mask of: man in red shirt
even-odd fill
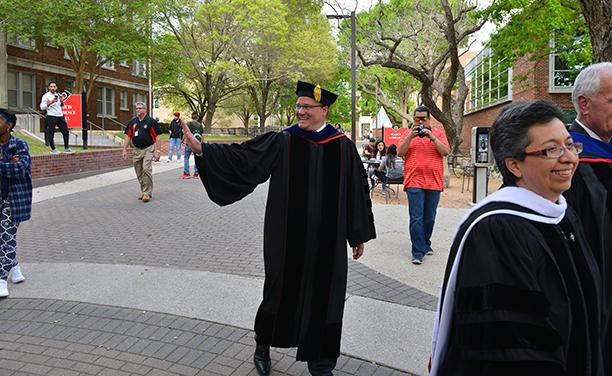
[[[450,153],[450,147],[444,131],[430,126],[430,110],[424,106],[418,106],[415,111],[415,125],[402,141],[398,148],[398,155],[404,157],[404,189],[407,193],[409,208],[410,223],[409,228],[412,247],[412,263],[416,265],[421,264],[424,256],[433,254],[430,238],[432,234],[435,221],[436,212],[441,192],[444,188],[444,176],[443,157]]]

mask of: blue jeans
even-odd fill
[[[192,150],[189,146],[185,145],[184,156],[184,173],[189,174],[190,172],[189,161],[192,151]],[[194,163],[194,173],[196,173],[198,172],[197,167]]]
[[[430,239],[432,234],[435,221],[436,212],[440,197],[440,191],[415,188],[407,188],[407,194],[410,220],[409,229],[412,246],[412,257],[418,259],[422,259],[431,248],[431,243]]]
[[[177,150],[177,160],[181,160],[181,139],[179,138],[170,138],[169,141],[169,152],[168,159],[172,161],[172,157],[175,147]]]

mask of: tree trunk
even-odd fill
[[[214,113],[214,109],[209,108],[206,113],[204,117],[204,123],[203,123],[206,135],[207,134],[211,134],[212,125],[212,121]]]
[[[595,62],[601,62],[612,61],[612,32],[611,28],[612,12],[612,2],[609,0],[580,0],[580,6],[588,26],[592,47],[592,51]]]

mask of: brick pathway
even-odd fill
[[[19,229],[18,256],[22,263],[86,262],[90,263],[158,266],[178,270],[199,270],[257,278],[263,278],[262,233],[267,186],[260,187],[249,197],[231,206],[220,208],[210,202],[198,180],[178,180],[178,170],[156,175],[152,202],[145,204],[138,201],[137,182],[131,181],[34,204],[32,220],[22,224]],[[131,309],[68,301],[11,298],[0,301],[0,375],[77,375],[255,375],[251,360],[254,340],[252,331],[197,319]],[[387,277],[360,263],[349,260],[349,294],[435,311],[436,297]],[[408,375],[402,372],[343,355],[338,363],[336,375]],[[273,375],[307,375],[304,362],[295,362],[295,350],[273,350]]]
[[[0,306],[0,376],[25,375],[69,376],[76,375],[120,376],[127,375],[257,375],[252,364],[254,336],[252,331],[211,322],[166,314],[75,302],[39,299],[5,299]],[[408,375],[402,372],[343,355],[338,360],[335,374],[340,376],[353,375]],[[308,375],[305,362],[295,362],[295,350],[272,349],[273,375]]]
[[[208,200],[200,180],[177,180],[180,170],[154,175],[154,200],[143,206],[136,198],[138,194],[135,180],[42,202],[34,205],[32,219],[22,224],[19,231],[18,255],[23,262],[79,262],[155,266],[188,269],[263,278],[263,223],[267,186],[260,186],[254,193],[237,203],[221,208]],[[435,311],[438,298],[385,276],[360,263],[349,259],[349,277],[347,291],[352,294]]]

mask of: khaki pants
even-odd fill
[[[152,145],[143,149],[132,147],[134,168],[141,188],[141,193],[151,196],[153,187],[152,172],[152,163],[154,156],[155,145]]]

